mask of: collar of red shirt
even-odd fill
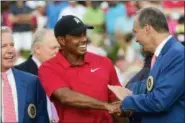
[[[57,54],[57,57],[60,63],[61,64],[65,67],[63,68],[68,68],[74,66],[72,65],[71,65],[67,59],[61,54],[61,52],[60,50]],[[90,64],[90,61],[89,54],[90,53],[86,52],[84,57],[84,61],[82,65],[86,64]]]

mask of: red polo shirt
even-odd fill
[[[79,66],[73,66],[62,56],[60,52],[59,51],[55,58],[53,58],[46,62],[42,64],[39,70],[39,77],[42,83],[44,89],[48,96],[51,97],[52,93],[57,89],[65,87],[67,87],[77,92],[93,97],[102,101],[106,101],[106,102],[115,100],[116,98],[114,94],[108,90],[107,86],[108,84],[113,85],[120,85],[119,81],[118,80],[116,72],[111,62],[108,58],[100,56],[90,53],[86,52],[84,59],[84,64]],[[89,122],[100,123],[104,122],[108,123],[113,121],[110,114],[105,110],[81,109],[64,105],[58,101],[57,100],[53,100],[53,101],[55,105],[59,116],[60,122],[86,122],[91,123]]]

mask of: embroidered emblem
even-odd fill
[[[151,91],[153,87],[154,83],[153,77],[151,76],[149,76],[147,80],[147,91]]]
[[[28,109],[28,114],[31,118],[35,118],[36,116],[36,106],[33,104],[29,104]]]

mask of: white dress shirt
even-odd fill
[[[37,66],[38,69],[41,65],[40,61],[34,56],[32,56],[32,60],[34,61]]]
[[[51,119],[52,121],[52,117],[51,104],[52,102],[50,100],[48,96],[46,96],[47,98],[47,109],[50,121]],[[32,56],[32,60],[36,63],[37,67],[39,68],[41,65],[40,61],[34,56]]]
[[[6,76],[7,74],[8,81],[11,87],[13,95],[13,99],[15,108],[16,118],[16,122],[18,122],[18,107],[17,92],[16,85],[14,75],[12,71],[12,69],[8,69],[10,70],[6,71]],[[3,89],[4,83],[2,78],[2,122],[4,122],[4,112],[3,97]]]
[[[172,39],[172,35],[169,35],[168,37],[159,44],[154,53],[156,57],[158,57],[160,53],[164,46],[171,37]]]

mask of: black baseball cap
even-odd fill
[[[73,36],[79,35],[87,29],[94,29],[94,27],[93,26],[85,25],[78,17],[71,15],[65,15],[67,16],[63,16],[61,17],[63,18],[59,19],[54,28],[54,32],[56,39],[59,36],[64,36],[68,34],[69,35],[75,35]]]

